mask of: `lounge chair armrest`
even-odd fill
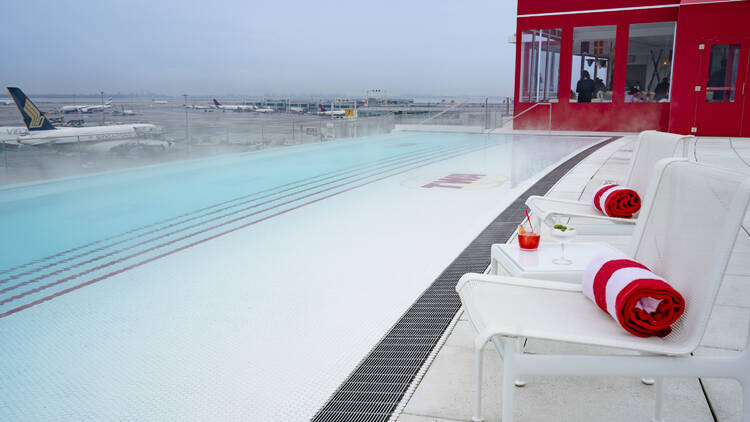
[[[525,202],[525,204],[530,206],[535,200],[553,201],[557,203],[569,204],[574,205],[580,205],[582,201],[574,200],[568,200],[564,199],[552,198],[544,196],[534,195],[530,195]]]
[[[467,282],[472,281],[487,283],[501,284],[540,289],[581,292],[581,285],[564,282],[517,277],[472,273],[467,273],[462,276],[456,286],[456,291],[460,291]]]
[[[627,219],[625,218],[611,217],[601,214],[597,214],[592,212],[591,214],[571,212],[565,212],[551,211],[546,213],[543,219],[549,218],[551,216],[562,216],[574,218],[587,218],[601,220],[619,224],[629,224],[636,225],[637,219],[633,218]]]

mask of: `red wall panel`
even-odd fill
[[[573,2],[542,0],[518,0],[518,15],[665,5],[676,6],[587,13],[572,13],[560,15],[518,17],[517,22],[516,89],[515,108],[517,114],[534,105],[530,103],[519,103],[520,44],[522,31],[529,29],[561,28],[562,36],[559,86],[560,102],[552,104],[552,130],[584,130],[635,131],[655,129],[679,133],[690,133],[691,127],[698,126],[698,135],[735,136],[750,136],[750,29],[750,1],[716,2],[709,4],[695,4],[691,1],[669,0],[599,1],[581,0]],[[627,58],[629,24],[662,21],[677,21],[670,103],[624,103],[624,82]],[[571,104],[566,93],[570,91],[570,81],[573,27],[595,25],[618,25],[613,87],[613,103]],[[709,49],[711,43],[738,43],[742,45],[735,103],[715,106],[705,104],[705,91],[708,50],[698,51],[698,44],[705,43]],[[514,127],[521,129],[548,129],[549,106],[538,106],[514,121]],[[711,107],[733,109],[734,113],[714,112],[698,113]],[[695,91],[696,84],[703,87],[699,93]],[[743,81],[747,92],[743,94]]]
[[[619,8],[653,6],[671,4],[679,4],[680,0],[584,0],[570,1],[548,0],[518,0],[518,15],[530,14],[567,12]]]
[[[629,24],[637,23],[677,21],[679,7],[662,8],[622,11],[531,17],[521,17],[517,19],[515,113],[520,113],[534,104],[519,102],[519,93],[521,34],[526,29],[561,28],[562,32],[559,87],[560,96],[559,103],[552,103],[552,130],[563,130],[637,131],[649,129],[667,130],[669,122],[670,103],[624,103],[625,77],[627,59]],[[564,94],[570,92],[572,59],[573,29],[578,26],[598,26],[601,25],[617,25],[617,35],[613,87],[613,103],[589,103],[585,104],[571,103],[568,96]],[[547,129],[549,120],[549,106],[539,106],[518,118],[514,121],[514,129]],[[566,3],[565,7],[579,7],[583,2],[576,2],[575,6]],[[526,1],[519,0],[519,7]],[[617,2],[621,8],[624,2]]]
[[[709,43],[714,42],[743,44],[738,75],[740,79],[747,76],[742,66],[747,63],[748,45],[750,41],[750,1],[687,5],[679,7],[679,15],[673,71],[672,93],[669,123],[669,132],[688,134],[694,125],[698,128],[697,135],[734,136],[750,136],[750,107],[748,103],[749,91],[742,95],[740,82],[734,106],[741,108],[744,100],[745,112],[739,123],[737,114],[725,113],[711,113],[709,125],[701,125],[696,122],[700,120],[701,102],[705,102],[705,88],[707,76],[707,62]],[[708,49],[702,51],[697,48],[703,42]],[[700,92],[695,91],[696,84],[702,87]],[[737,133],[740,126],[742,133]]]

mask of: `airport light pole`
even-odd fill
[[[190,154],[191,150],[191,142],[189,129],[188,112],[188,108],[186,107],[188,94],[183,94],[185,107],[185,125],[187,144],[187,151],[188,155]]]
[[[7,155],[6,142],[7,141],[3,140],[3,151],[4,165],[4,169],[5,177],[7,180],[8,174],[8,168]]]
[[[102,112],[101,110],[102,116],[102,124],[103,126],[105,122],[104,119],[104,93],[105,92],[101,91],[101,98]]]

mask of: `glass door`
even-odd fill
[[[750,43],[746,40],[724,41],[711,40],[700,44],[701,56],[698,78],[698,82],[695,87],[696,103],[695,121],[693,127],[694,134],[701,135],[728,136],[740,136],[744,132],[750,129],[750,123],[743,123],[746,105],[746,84],[748,73],[748,47]]]

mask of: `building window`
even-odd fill
[[[574,28],[572,65],[571,80],[571,102],[612,102],[612,85],[614,65],[616,30],[615,24],[608,26],[580,27]]]
[[[521,77],[520,102],[547,102],[558,98],[561,29],[543,29],[522,31],[521,48]]]
[[[709,69],[706,92],[706,102],[734,102],[740,49],[740,44],[724,44],[711,46]]]
[[[673,50],[676,24],[675,22],[659,22],[655,23],[634,24],[630,25],[626,74],[625,97],[625,102],[668,102],[670,97],[670,88]]]

